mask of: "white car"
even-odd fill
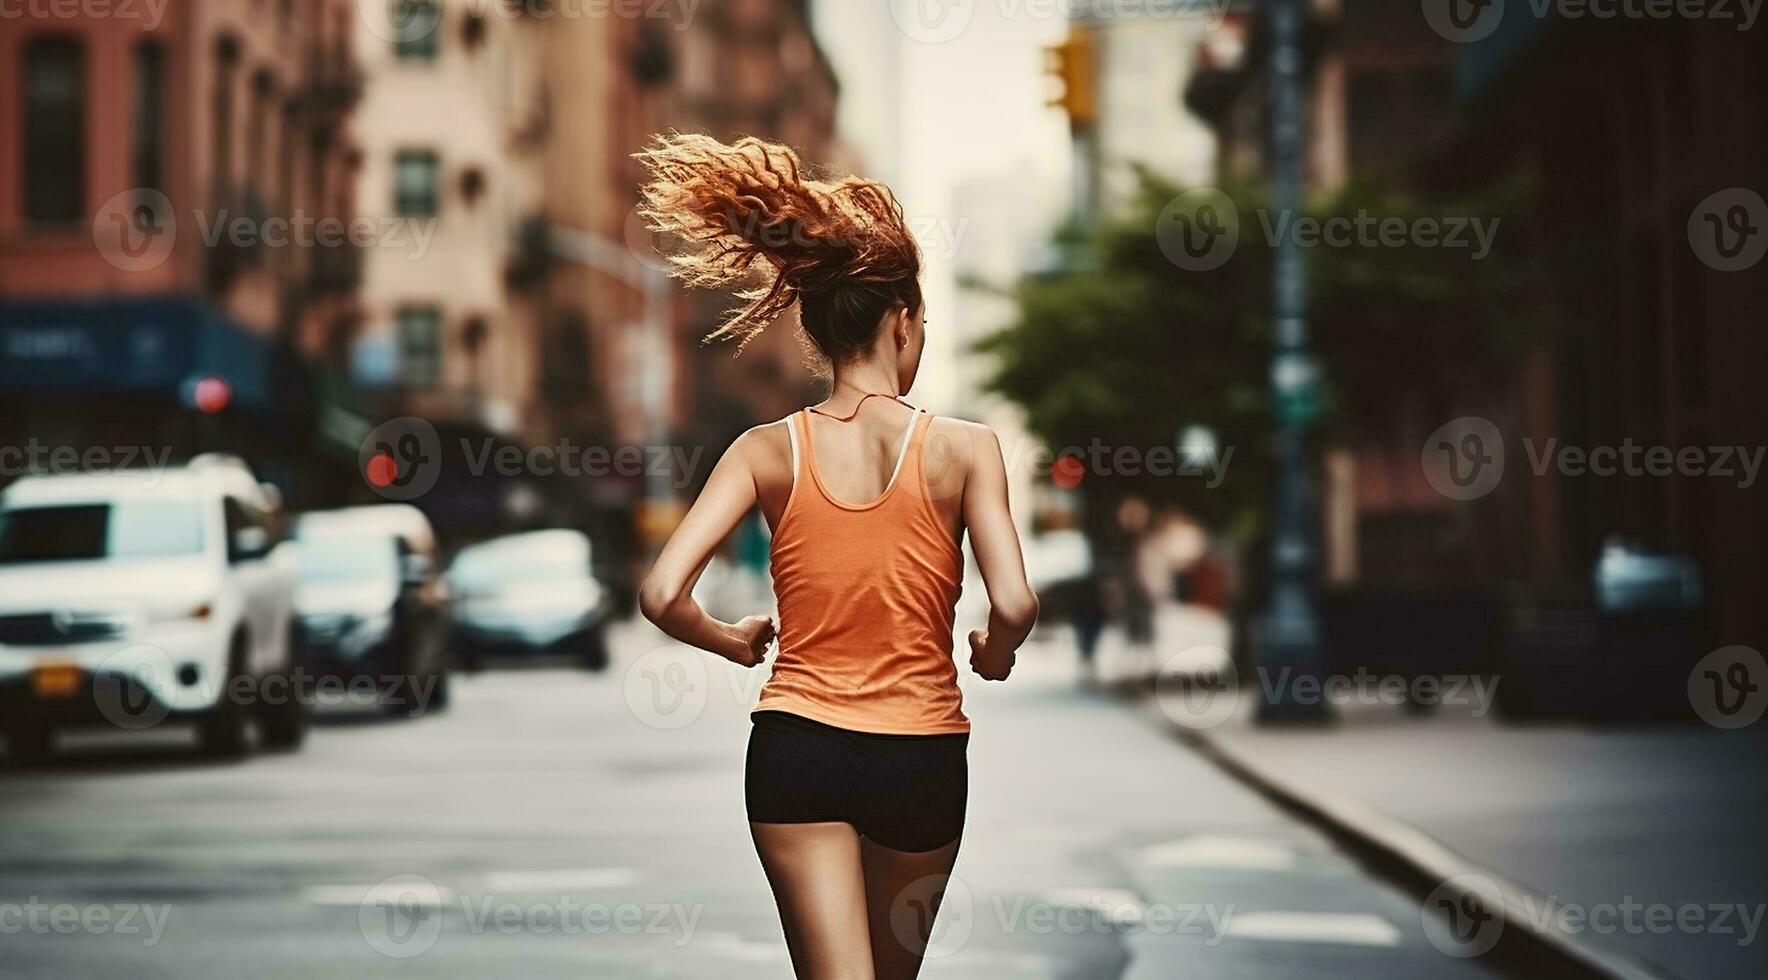
[[[279,539],[280,498],[237,459],[210,455],[170,469],[23,477],[0,494],[0,721],[15,758],[48,752],[58,728],[100,726],[136,730],[176,721],[195,722],[203,751],[223,757],[243,753],[245,725],[254,718],[266,748],[295,749],[306,735],[307,703],[293,676],[290,643],[295,556]]]
[[[371,685],[388,714],[408,717],[446,707],[449,695],[448,650],[448,591],[440,575],[436,537],[426,516],[408,504],[384,503],[302,515],[293,536],[299,556],[295,599],[297,663],[316,678],[337,678],[352,686]]]
[[[593,574],[591,541],[585,534],[570,529],[551,529],[508,535],[465,548],[457,555],[448,574],[453,601],[453,639],[468,670],[477,669],[491,655],[560,653],[574,656],[586,668],[596,672],[607,668],[609,658],[605,634],[610,604],[607,592]]]

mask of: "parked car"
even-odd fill
[[[1498,708],[1506,718],[1528,721],[1573,718],[1585,721],[1630,723],[1691,718],[1694,712],[1687,693],[1687,678],[1703,655],[1720,644],[1708,615],[1701,567],[1691,555],[1649,549],[1615,535],[1607,539],[1591,565],[1589,578],[1551,591],[1537,587],[1512,611],[1508,640],[1495,671],[1504,681],[1498,692]]]
[[[293,688],[290,640],[295,557],[278,539],[280,497],[257,482],[243,462],[230,457],[204,456],[169,470],[26,476],[0,493],[0,717],[14,757],[49,753],[58,729],[93,726],[138,729],[176,721],[194,723],[205,754],[235,756],[246,749],[245,728],[255,718],[265,747],[288,750],[300,746],[307,729],[307,704]]]
[[[558,529],[507,535],[461,550],[448,573],[454,602],[454,640],[464,665],[475,670],[490,656],[532,653],[566,653],[576,656],[587,669],[603,670],[609,661],[604,630],[611,605],[609,595],[592,573],[592,548],[587,536],[578,531]]]
[[[423,513],[408,504],[386,504],[304,514],[295,528],[299,559],[295,598],[297,663],[317,679],[337,679],[351,688],[372,688],[387,713],[409,717],[446,707],[449,696],[447,587],[440,575],[434,532]]]

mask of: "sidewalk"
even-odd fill
[[[1761,933],[1768,894],[1768,782],[1761,767],[1768,758],[1768,731],[1724,732],[1695,725],[1609,730],[1569,726],[1512,727],[1469,714],[1429,717],[1405,717],[1397,709],[1364,707],[1340,712],[1336,725],[1322,730],[1253,728],[1244,710],[1218,727],[1201,730],[1202,740],[1303,800],[1366,815],[1349,821],[1351,834],[1402,838],[1414,827],[1500,882],[1513,917],[1519,910],[1534,924],[1600,950],[1612,950],[1675,976],[1737,980],[1768,976],[1768,936]]]

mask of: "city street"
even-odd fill
[[[785,978],[834,972],[918,943],[932,979],[1756,980],[1768,977],[1768,559],[1768,382],[1768,120],[1759,3],[1161,2],[262,0],[0,0],[0,685],[0,978]],[[868,849],[870,930],[843,935],[854,962],[822,967],[819,912],[862,891],[817,861],[849,840],[761,829],[787,907],[783,924],[745,816],[746,781],[773,820],[848,817],[879,841],[922,848],[965,828],[951,876],[944,847],[898,862]],[[745,778],[752,710],[776,667],[769,699],[876,738],[813,730]],[[961,731],[946,634],[971,730],[964,814],[956,742],[888,740]]]
[[[0,895],[8,977],[110,976],[789,977],[775,912],[742,823],[743,713],[763,675],[736,672],[634,625],[621,633],[612,670],[597,676],[554,667],[459,677],[449,712],[406,723],[332,706],[302,753],[217,765],[200,762],[168,731],[156,743],[76,740],[59,760],[0,776]],[[1431,945],[1416,901],[1368,878],[1325,840],[1224,775],[1123,703],[1076,687],[1067,648],[1032,645],[1007,685],[965,684],[973,720],[971,821],[924,975],[958,977],[1467,977],[1491,975],[1479,960],[1449,958]]]
[[[1209,737],[1286,779],[1300,781],[1313,791],[1357,800],[1428,835],[1528,891],[1535,919],[1684,977],[1736,980],[1768,976],[1768,953],[1759,936],[1768,890],[1768,846],[1760,832],[1768,785],[1750,773],[1768,753],[1768,732],[1720,730],[1697,724],[1597,728],[1575,725],[1509,725],[1445,711],[1443,717],[1406,717],[1394,709],[1357,711],[1354,706],[1341,712],[1341,724],[1326,732],[1288,732],[1235,723],[1213,730]],[[1615,909],[1613,923],[1575,917]]]

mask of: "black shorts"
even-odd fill
[[[966,811],[968,782],[967,734],[899,735],[856,732],[781,711],[755,711],[746,764],[745,789],[749,821],[765,823],[847,822],[861,835],[885,847],[906,852],[931,851],[950,844],[961,835]]]

